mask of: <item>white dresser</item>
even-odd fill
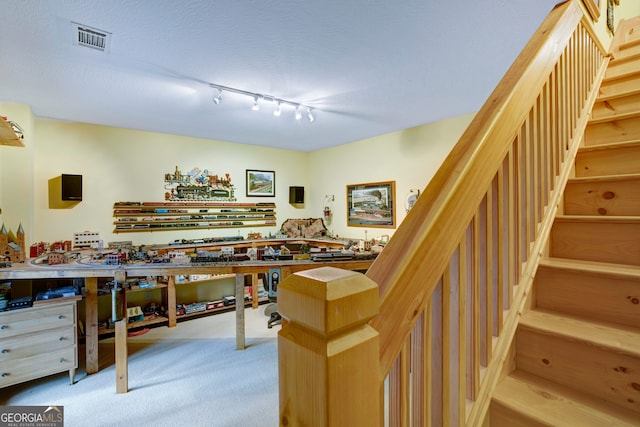
[[[77,338],[77,313],[76,302],[82,298],[78,296],[53,300],[45,302],[39,302],[32,307],[0,312],[0,388],[69,370],[70,384],[74,384],[75,371],[78,365]]]

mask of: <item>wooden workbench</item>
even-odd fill
[[[236,274],[236,348],[244,349],[244,275],[251,275],[253,287],[253,306],[257,308],[257,279],[259,274],[268,272],[272,268],[280,268],[282,281],[291,273],[326,266],[331,266],[351,270],[367,271],[373,260],[332,261],[316,262],[308,260],[298,260],[296,261],[248,261],[225,263],[217,263],[208,265],[168,264],[128,264],[117,266],[73,264],[50,266],[40,266],[27,262],[23,264],[15,264],[10,268],[0,269],[0,280],[15,279],[62,279],[81,278],[85,279],[86,297],[85,331],[86,335],[86,366],[87,374],[98,372],[98,278],[119,279],[131,277],[170,277],[167,289],[169,316],[168,327],[176,326],[176,293],[174,276],[179,275],[188,275],[209,274],[213,275],[228,274]]]

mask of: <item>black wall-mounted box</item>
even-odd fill
[[[291,186],[290,188],[289,186],[289,203],[304,203],[304,187]]]
[[[82,175],[62,174],[61,177],[61,199],[64,201],[82,201]]]

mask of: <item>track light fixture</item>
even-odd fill
[[[275,103],[276,105],[274,112],[274,116],[280,116],[282,113],[282,105],[288,105],[295,108],[295,119],[299,121],[302,117],[302,109],[306,109],[308,121],[313,122],[315,119],[311,107],[291,101],[282,99],[269,95],[251,92],[226,86],[210,83],[209,86],[217,91],[213,98],[213,102],[217,105],[221,102],[223,97],[222,94],[223,91],[231,92],[253,98],[252,110],[257,111],[261,108],[258,102],[262,102],[266,101]]]
[[[216,105],[220,103],[222,99],[222,90],[219,88],[218,88],[216,93],[213,98],[213,101]]]

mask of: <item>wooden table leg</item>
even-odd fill
[[[128,360],[127,337],[127,319],[126,317],[121,320],[115,322],[115,353],[116,375],[116,393],[128,393]]]
[[[236,350],[245,350],[245,330],[244,307],[244,274],[236,274],[235,290],[236,316]]]
[[[98,356],[98,306],[97,285],[98,281],[96,277],[87,277],[85,280],[86,295],[85,304],[85,322],[86,328],[85,332],[86,356],[86,373],[89,374],[97,373],[99,369]]]
[[[252,283],[252,308],[256,310],[259,306],[258,295],[258,273],[252,273],[251,277]]]
[[[167,293],[167,300],[168,308],[167,306],[168,324],[169,327],[175,327],[177,323],[176,305],[177,301],[176,296],[176,291],[175,276],[171,275],[168,280]]]

